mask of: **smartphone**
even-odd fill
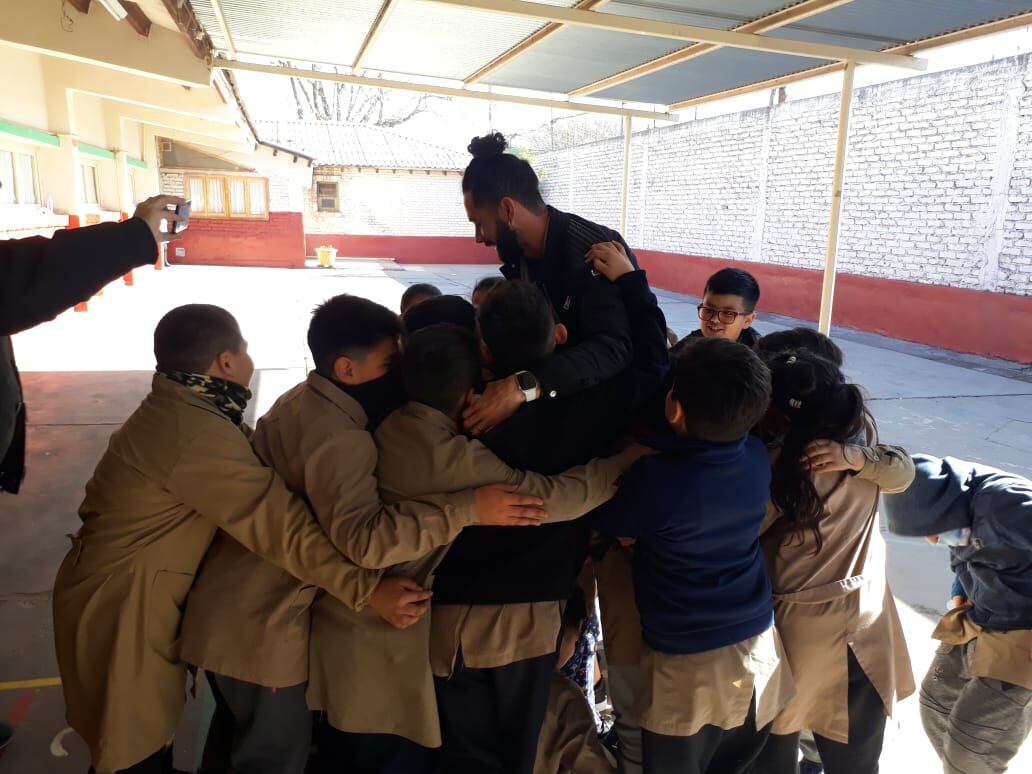
[[[175,213],[183,219],[174,222],[173,233],[178,234],[188,229],[191,207],[191,203],[188,199],[183,205],[176,206]]]

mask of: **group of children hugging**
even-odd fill
[[[470,302],[421,284],[406,291],[401,315],[356,295],[337,295],[315,309],[307,332],[313,370],[250,428],[243,422],[254,367],[236,320],[220,307],[187,304],[166,314],[154,332],[156,367],[152,392],[113,437],[86,489],[81,526],[54,584],[55,638],[70,725],[87,741],[97,772],[172,772],[172,747],[189,682],[204,678],[216,700],[201,771],[253,774],[601,774],[765,774],[877,772],[888,715],[916,687],[897,610],[886,579],[879,509],[899,534],[927,536],[949,547],[963,597],[935,631],[943,644],[921,690],[922,720],[946,772],[1003,772],[1032,725],[1032,483],[954,458],[913,457],[880,439],[861,389],[843,376],[842,351],[829,339],[805,327],[760,336],[752,329],[760,289],[751,274],[729,267],[711,276],[698,309],[700,329],[676,341],[633,254],[616,233],[549,207],[511,184],[503,197],[478,188],[477,175],[527,174],[498,142],[477,149],[462,186],[478,240],[497,246],[504,276],[479,283]],[[615,713],[615,730],[600,736],[592,694],[602,684]],[[526,236],[544,213],[537,251]]]

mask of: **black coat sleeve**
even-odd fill
[[[122,223],[108,223],[57,232],[51,240],[41,237],[0,241],[0,335],[11,335],[53,318],[76,303],[87,299],[110,282],[134,268],[154,262],[158,253],[155,240],[146,222],[134,218]]]
[[[632,350],[630,326],[620,290],[602,275],[589,277],[581,299],[580,318],[583,340],[546,358],[534,367],[533,372],[540,383],[543,397],[558,397],[575,393],[598,384],[618,374],[632,363]]]
[[[627,312],[631,336],[633,356],[631,370],[633,384],[632,403],[637,407],[641,402],[650,398],[662,387],[669,365],[669,353],[666,336],[667,322],[655,296],[648,285],[645,270],[638,270],[622,276],[615,281],[622,294]]]

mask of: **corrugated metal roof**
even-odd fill
[[[394,0],[393,9],[363,60],[364,71],[464,80],[546,26],[538,19],[418,0]],[[856,50],[879,51],[976,27],[1004,18],[1032,13],[1031,0],[852,0],[764,34],[784,40],[840,46]],[[220,0],[236,51],[298,61],[335,64],[346,68],[352,64],[385,0]],[[558,30],[483,78],[485,84],[566,94],[688,46],[692,42],[572,25],[551,25]],[[757,83],[827,64],[830,60],[725,47],[593,94],[605,100],[667,105]],[[593,9],[599,15],[623,16],[728,30],[798,4],[784,0],[612,0]],[[210,0],[190,0],[217,49],[229,50]],[[573,7],[576,0],[538,0],[549,5]]]
[[[354,59],[381,5],[381,0],[219,0],[235,50],[278,58],[349,63]],[[199,20],[217,48],[226,51],[228,47],[210,0],[192,0],[192,5]]]
[[[372,47],[364,62],[366,69],[461,80],[544,25],[539,21],[506,17],[475,10],[444,6],[413,0],[398,0],[387,25]],[[534,0],[548,5],[571,7],[577,0]]]
[[[296,149],[314,158],[317,164],[392,169],[438,170],[462,170],[469,160],[451,150],[375,126],[358,124],[340,124],[328,122],[278,121],[254,121],[260,140]]]
[[[856,0],[798,23],[780,28],[767,35],[781,38],[875,50],[881,50],[1024,11],[1032,10],[1032,3],[1007,0]],[[821,60],[728,48],[723,48],[708,54],[595,94],[601,98],[671,104],[797,72],[828,63]]]

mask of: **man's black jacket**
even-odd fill
[[[523,258],[516,262],[503,264],[501,271],[506,279],[527,279],[543,289],[569,333],[568,346],[536,365],[533,371],[546,398],[562,397],[596,385],[620,373],[631,364],[632,354],[630,327],[619,289],[585,263],[585,256],[593,245],[601,242],[616,241],[623,245],[632,263],[637,267],[636,258],[618,232],[548,206],[549,219],[543,258],[535,260]]]
[[[24,475],[25,433],[26,414],[10,336],[54,317],[76,303],[87,299],[110,282],[133,268],[156,261],[156,243],[149,227],[144,221],[135,218],[123,223],[102,224],[79,229],[58,231],[52,239],[33,237],[17,240],[0,240],[0,491],[17,493]]]
[[[633,344],[634,362],[619,375],[573,395],[555,400],[539,400],[522,406],[514,416],[484,436],[482,442],[511,467],[553,475],[612,452],[613,442],[629,430],[641,406],[657,399],[667,369],[666,322],[642,270],[619,277],[614,286],[627,310]],[[568,599],[588,550],[589,519],[582,519],[530,528],[468,527],[461,532],[435,574],[433,603],[502,604]]]

